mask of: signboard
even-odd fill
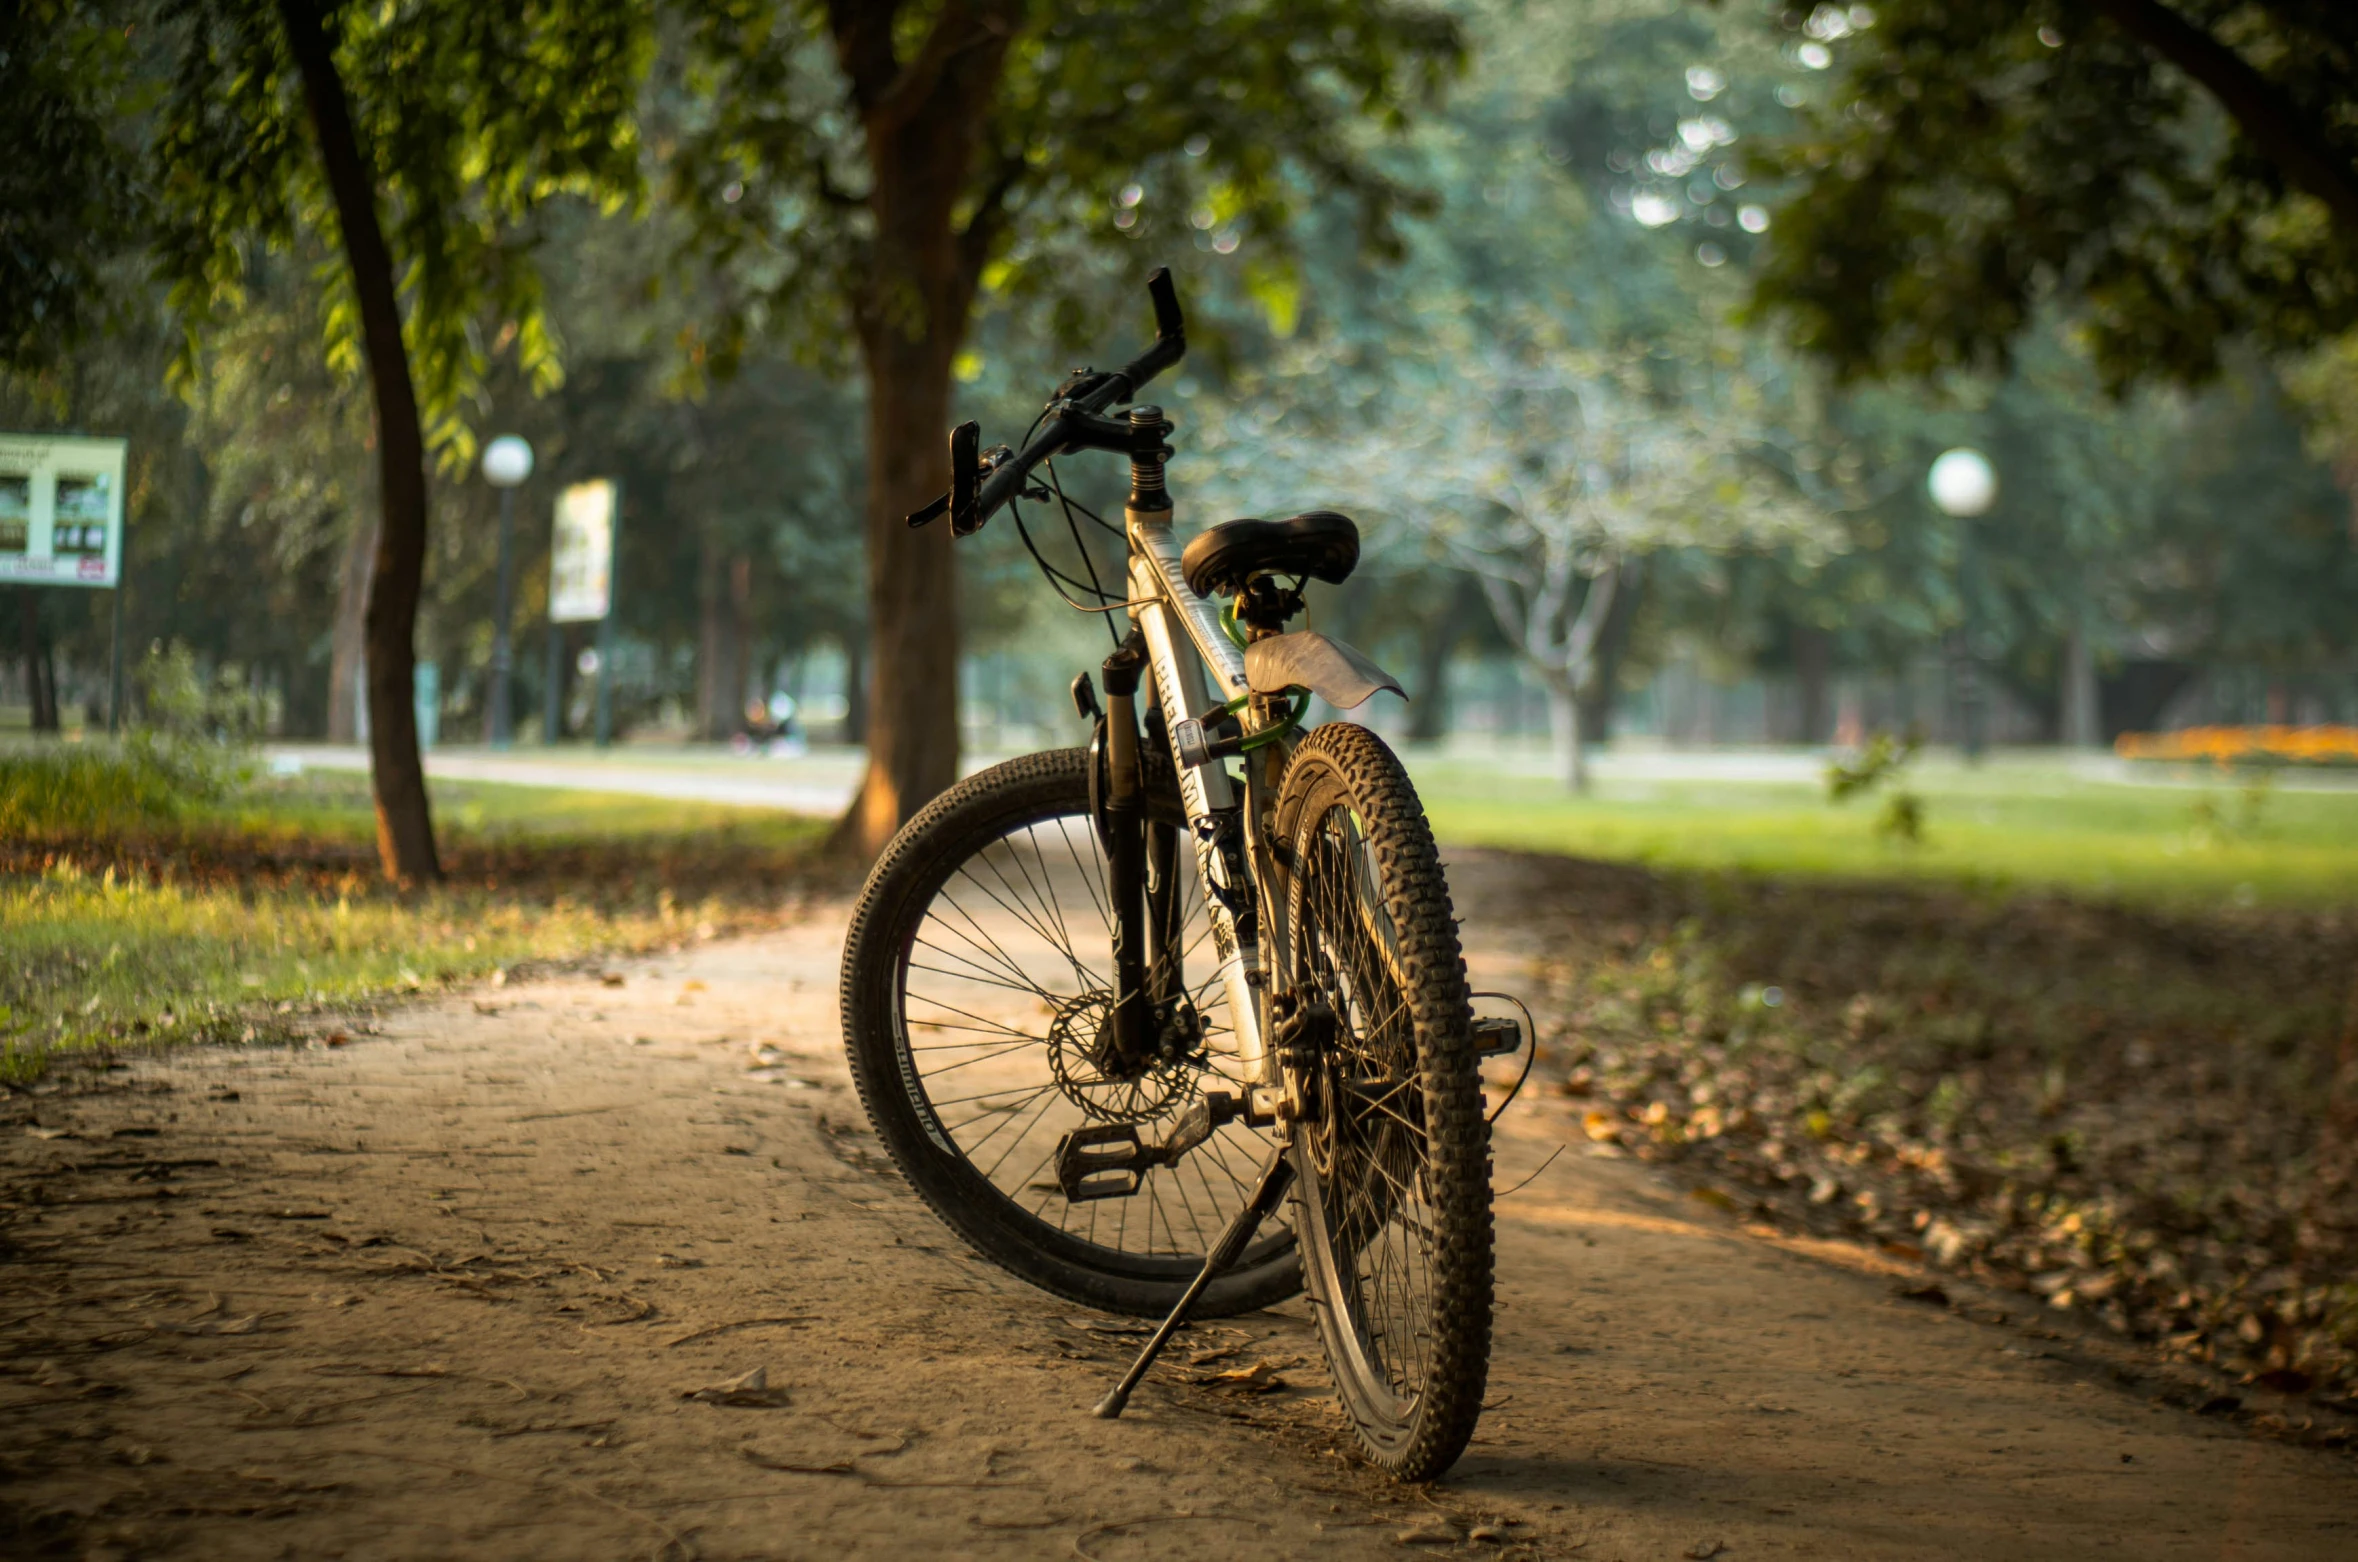
[[[54,435],[0,434],[0,582],[103,588],[117,585],[121,565],[123,496],[126,446],[123,440]]]
[[[617,491],[613,480],[599,480],[568,486],[557,498],[553,536],[549,619],[554,623],[595,621],[607,618],[611,606],[614,528]]]

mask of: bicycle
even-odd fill
[[[1493,1308],[1490,1154],[1479,1059],[1521,1046],[1514,1021],[1474,1018],[1446,883],[1416,791],[1394,753],[1367,727],[1337,722],[1301,731],[1312,694],[1346,710],[1399,683],[1346,644],[1285,624],[1302,611],[1309,580],[1340,584],[1360,556],[1356,524],[1332,511],[1215,524],[1181,547],[1166,475],[1174,424],[1136,393],[1185,354],[1183,319],[1167,270],[1149,278],[1157,340],[1121,371],[1077,370],[1056,390],[1021,449],[980,450],[977,424],[951,431],[952,490],[907,521],[973,535],[1004,505],[1067,604],[1128,619],[1095,684],[1084,670],[1072,686],[1089,744],[1016,758],[964,779],[912,818],[874,865],[851,923],[842,972],[843,1025],[855,1080],[878,1135],[918,1194],[976,1250],[1018,1276],[1074,1303],[1165,1320],[1098,1413],[1117,1416],[1165,1343],[1191,1315],[1234,1316],[1308,1291],[1338,1396],[1371,1460],[1407,1480],[1434,1478],[1462,1453],[1482,1408]],[[1049,564],[1015,503],[1059,498],[1079,543],[1077,512],[1116,530],[1063,495],[1051,458],[1082,450],[1129,456],[1123,590]]]

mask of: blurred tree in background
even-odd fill
[[[1330,197],[1355,196],[1376,221],[1394,192],[1345,132],[1356,115],[1394,119],[1456,60],[1456,30],[1444,14],[1386,0],[1036,8],[1010,0],[951,0],[930,15],[895,3],[786,4],[725,0],[707,11],[685,87],[701,108],[671,168],[674,195],[700,215],[706,242],[752,282],[748,303],[811,346],[848,336],[864,366],[867,395],[866,527],[871,635],[867,779],[847,821],[848,836],[870,853],[957,774],[957,620],[950,538],[943,527],[912,533],[901,520],[946,488],[952,375],[981,292],[1058,293],[1063,250],[1141,227],[1120,199],[1142,169],[1190,152],[1201,168],[1194,182],[1211,220],[1280,234],[1305,185]],[[759,324],[751,306],[724,323],[726,341]]]
[[[477,735],[487,687],[497,497],[470,470],[479,435],[521,432],[539,452],[520,535],[518,621],[544,613],[548,505],[565,482],[615,476],[624,489],[614,695],[627,729],[723,739],[773,689],[861,698],[885,653],[907,661],[916,708],[887,690],[909,802],[954,758],[956,708],[1023,710],[1056,741],[1063,685],[1106,631],[1057,604],[1000,527],[949,563],[946,537],[897,524],[939,482],[945,426],[965,414],[1012,440],[1073,362],[1127,352],[1144,336],[1143,273],[1172,263],[1190,312],[1190,358],[1154,391],[1180,424],[1173,486],[1194,519],[1341,505],[1367,528],[1361,572],[1313,610],[1403,673],[1413,736],[1437,739],[1462,719],[1596,740],[1620,723],[1673,731],[1662,691],[1680,679],[1790,691],[1744,732],[1794,742],[1908,718],[1857,689],[1932,685],[1971,650],[2026,734],[2083,741],[2155,722],[2206,686],[2251,708],[2358,712],[2352,349],[2326,332],[2343,258],[2300,246],[2328,208],[2256,164],[2221,183],[2217,209],[2133,206],[2152,232],[2071,204],[2082,89],[2133,78],[2178,109],[2137,156],[2256,157],[2205,87],[2093,14],[1784,6],[1757,0],[1469,0],[1435,16],[1359,6],[1016,13],[952,203],[927,218],[963,295],[886,288],[876,146],[830,12],[700,2],[608,15],[644,41],[634,86],[513,131],[616,128],[593,179],[384,174],[379,198],[427,445],[415,654],[440,666],[445,734]],[[50,148],[73,223],[47,221],[43,171],[12,164],[0,424],[126,434],[132,443],[130,643],[177,639],[272,690],[281,732],[350,737],[383,516],[378,428],[343,245],[286,58],[267,113],[229,95],[197,116],[220,179],[287,170],[281,227],[185,210],[145,155],[243,26],[277,25],[274,10],[49,5],[36,44],[1,61],[9,122]],[[398,24],[493,52],[548,10],[472,19],[423,4],[362,17],[340,48],[365,137],[448,146],[471,65],[433,92],[381,86]],[[106,593],[22,592],[43,650],[85,694],[106,653]],[[2216,309],[2137,313],[2102,245],[2149,261],[2231,232],[2199,279]],[[1925,466],[1957,443],[1987,450],[2001,474],[1997,508],[1961,525],[1924,498]],[[517,666],[545,727],[582,703],[566,629],[553,690],[527,637]],[[2234,41],[2298,102],[2315,85],[2262,45],[2309,13],[2262,7]],[[895,58],[924,76],[929,27],[987,15],[952,6],[909,22]],[[2030,279],[2005,309],[1967,288],[1966,255]],[[2083,217],[2088,248],[2050,266],[2019,246]],[[1867,129],[1882,95],[1920,105],[1909,147]],[[1118,462],[1070,463],[1068,487],[1118,506]],[[882,361],[933,400],[881,411],[871,393]],[[1819,298],[1849,322],[1798,345],[1783,331]],[[162,251],[155,239],[197,223],[226,247]],[[1828,366],[1829,343],[1872,340],[1847,381]],[[1927,66],[1919,56],[1969,23],[1990,29]],[[469,292],[405,255],[434,243]],[[413,232],[412,204],[442,212],[455,237]],[[2140,358],[2138,318],[2178,345]],[[1945,224],[1892,241],[1886,216]],[[2018,168],[2040,146],[2064,171]]]
[[[1995,366],[2049,300],[2070,308],[2106,378],[2116,384],[2147,376],[2208,377],[2234,342],[2300,350],[2358,325],[2358,9],[2326,0],[2093,0],[2080,4],[1969,0],[1897,0],[1873,7],[1824,5],[1785,14],[1804,36],[1796,52],[1811,67],[1837,69],[1839,87],[1810,103],[1803,133],[1782,142],[1762,166],[1794,182],[1774,256],[1759,279],[1762,302],[1794,319],[1799,339],[1847,373]]]

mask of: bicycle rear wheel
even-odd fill
[[[1339,723],[1315,730],[1289,760],[1276,819],[1289,862],[1287,987],[1296,1001],[1320,1000],[1333,1016],[1331,1044],[1289,1060],[1304,1088],[1305,1112],[1291,1130],[1297,1175],[1295,1219],[1311,1298],[1337,1393],[1372,1460],[1408,1480],[1432,1479],[1462,1453],[1479,1415],[1487,1370],[1492,1312],[1492,1227],[1489,1154],[1462,957],[1438,855],[1418,799],[1395,755],[1368,729]]]
[[[1174,1165],[1148,1167],[1129,1197],[1070,1201],[1057,1178],[1053,1158],[1064,1134],[1083,1127],[1128,1124],[1151,1143],[1205,1090],[1245,1091],[1193,862],[1169,769],[1150,791],[1150,862],[1162,864],[1159,929],[1178,953],[1175,987],[1186,995],[1200,1034],[1145,1071],[1107,1069],[1100,1040],[1112,1010],[1111,928],[1102,848],[1090,818],[1086,751],[1029,754],[967,778],[924,809],[889,846],[869,877],[846,943],[842,987],[845,1037],[856,1084],[880,1138],[919,1195],[981,1254],[1047,1291],[1109,1311],[1152,1316],[1167,1312],[1246,1198],[1275,1141],[1239,1122],[1225,1126]],[[1266,1232],[1201,1300],[1206,1316],[1251,1311],[1299,1293],[1300,1273],[1292,1231],[1279,1224]]]

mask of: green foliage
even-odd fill
[[[224,665],[208,680],[186,645],[152,646],[131,677],[144,714],[118,747],[93,744],[0,752],[0,839],[112,838],[183,819],[194,810],[230,801],[253,775],[253,747],[267,728],[267,701],[249,685],[244,669]]]
[[[270,712],[267,698],[252,687],[243,668],[225,663],[206,679],[189,647],[177,643],[151,646],[132,676],[143,718],[131,727],[124,749],[130,762],[169,778],[176,793],[188,801],[219,802],[229,797],[253,775],[255,747],[268,730]]]
[[[1920,736],[1912,731],[1899,738],[1880,732],[1874,735],[1863,750],[1847,759],[1839,759],[1829,764],[1826,771],[1826,787],[1829,802],[1840,804],[1867,793],[1888,781],[1896,780],[1905,766],[1913,759],[1920,745]]]
[[[2110,18],[2159,6],[1986,0],[1895,0],[1872,7],[1787,9],[1795,46],[1836,67],[1807,103],[1805,128],[1758,162],[1758,171],[1788,181],[1757,301],[1791,320],[1801,341],[1847,375],[1999,366],[2046,298],[2071,299],[2105,376],[2116,385],[2151,374],[2201,378],[2217,371],[2224,345],[2246,336],[2274,346],[2308,346],[2358,324],[2358,207],[2331,212],[2298,165],[2304,152],[2358,189],[2358,10],[2333,5],[2253,6],[2230,0],[2171,0],[2211,63],[2255,76],[2259,95],[2297,131],[2287,144]]]
[[[177,772],[141,751],[114,752],[106,748],[78,746],[0,752],[0,837],[21,841],[115,834],[176,818],[189,801]]]
[[[1839,805],[1881,789],[1889,789],[1876,821],[1877,834],[1912,846],[1922,841],[1925,807],[1922,797],[1902,785],[1905,771],[1922,746],[1921,734],[1912,729],[1896,739],[1891,733],[1876,733],[1858,754],[1829,763],[1825,777],[1828,802]]]
[[[20,0],[0,10],[0,172],[0,367],[39,372],[56,368],[108,314],[111,264],[131,241],[144,214],[144,192],[127,144],[141,100],[125,29],[112,24],[111,7],[68,0]]]
[[[432,440],[455,465],[473,455],[468,403],[492,360],[485,324],[538,389],[554,388],[560,370],[532,252],[535,214],[554,197],[571,196],[614,210],[637,199],[641,177],[633,111],[652,48],[651,7],[589,0],[534,0],[514,6],[418,0],[395,6],[333,5],[324,17],[350,97],[364,156],[371,161],[405,300],[405,339]],[[244,299],[257,249],[289,252],[309,236],[335,242],[336,218],[308,128],[303,91],[274,6],[261,0],[161,0],[160,18],[177,48],[155,138],[159,217],[154,249],[190,339],[183,371],[193,370],[200,337]],[[331,364],[347,376],[360,369],[359,323],[347,271],[322,264],[323,326]]]
[[[1273,307],[1281,307],[1291,219],[1316,199],[1355,201],[1372,241],[1387,241],[1386,218],[1412,199],[1351,131],[1362,118],[1395,128],[1461,63],[1457,26],[1446,13],[1390,0],[1221,3],[995,6],[990,31],[1005,30],[1005,61],[966,161],[955,208],[954,265],[990,295],[1038,303],[1066,340],[1094,334],[1089,292],[1073,287],[1076,252],[1138,245],[1137,271],[1192,237],[1223,254],[1251,244],[1245,263]],[[694,54],[662,100],[680,129],[665,168],[673,200],[696,218],[695,248],[718,257],[737,283],[719,309],[710,349],[724,366],[755,330],[775,330],[819,354],[840,353],[856,316],[913,332],[922,314],[917,281],[878,274],[879,230],[908,223],[908,213],[875,211],[861,105],[838,53],[853,25],[809,0],[709,0],[698,8]],[[900,14],[900,91],[941,91],[972,51],[973,8],[951,5],[928,23]],[[941,323],[961,337],[965,319]]]

